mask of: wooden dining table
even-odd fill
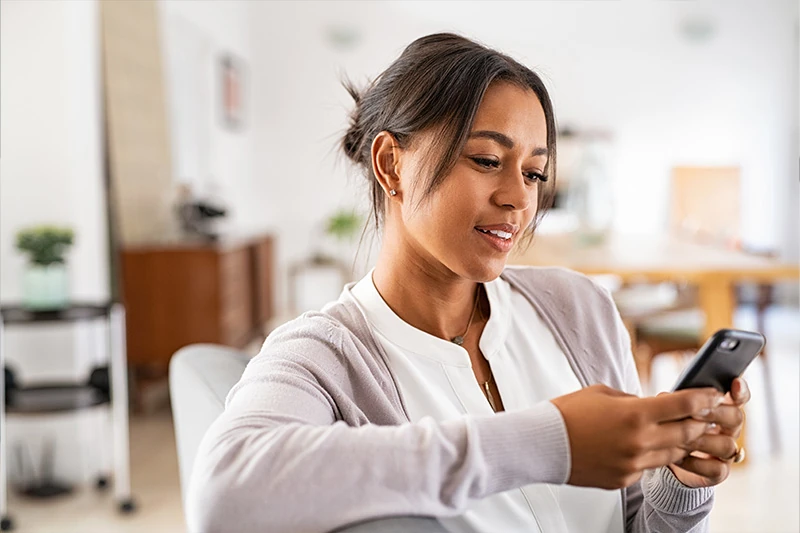
[[[665,282],[688,283],[697,287],[698,305],[705,316],[703,335],[706,339],[718,329],[732,327],[736,305],[735,286],[745,282],[769,284],[790,280],[800,281],[800,266],[777,259],[691,241],[667,234],[657,235],[612,234],[598,244],[582,244],[574,233],[536,235],[531,246],[525,250],[512,253],[509,264],[541,266],[561,266],[589,275],[614,275],[622,282]]]

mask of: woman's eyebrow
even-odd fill
[[[492,140],[504,147],[511,150],[515,145],[514,141],[509,137],[502,133],[496,131],[486,130],[478,130],[470,133],[468,138],[484,138]],[[531,154],[532,157],[547,155],[548,151],[546,147],[536,147]]]

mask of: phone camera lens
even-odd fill
[[[734,339],[726,339],[721,343],[720,347],[723,349],[728,350],[732,350],[738,345],[738,341]]]

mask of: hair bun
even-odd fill
[[[355,106],[349,117],[350,125],[342,140],[342,146],[345,153],[350,160],[357,164],[362,163],[362,151],[364,139],[364,131],[361,122],[361,109],[362,93],[355,87],[353,83],[348,80],[343,82],[345,88],[355,102]]]

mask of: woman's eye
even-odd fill
[[[497,168],[499,165],[499,161],[493,159],[478,157],[472,157],[471,160],[480,166],[487,168]]]
[[[469,157],[473,162],[482,167],[489,169],[495,169],[500,167],[500,161],[494,159],[482,157]],[[525,179],[531,182],[539,181],[544,182],[548,180],[547,176],[539,172],[531,171],[533,172],[522,172]]]
[[[541,173],[537,172],[523,172],[525,178],[533,182],[537,181],[546,182],[548,179],[548,177]]]

